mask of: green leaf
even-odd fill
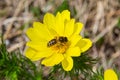
[[[120,19],[119,17],[117,25],[119,29],[120,27]]]
[[[30,7],[30,11],[34,14],[35,17],[40,18],[40,8],[38,7]]]
[[[62,12],[64,10],[69,10],[69,7],[68,0],[64,0],[60,6],[55,10],[55,14],[58,12]]]
[[[29,26],[30,23],[28,22],[29,23],[24,23],[20,28],[20,30],[24,30],[25,28]]]
[[[96,69],[98,70],[91,75],[89,80],[104,80],[104,69],[102,68],[98,68],[100,69]]]
[[[42,78],[41,73],[43,72],[39,72],[37,67],[34,63],[24,56],[18,51],[19,52],[13,52],[9,53],[7,50],[3,40],[2,39],[2,44],[0,46],[0,80],[42,80]]]

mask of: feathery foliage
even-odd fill
[[[33,62],[32,62],[27,58],[23,56],[20,52],[15,52],[17,53],[13,52],[9,53],[6,49],[6,47],[4,43],[3,42],[2,40],[2,44],[0,46],[0,80],[41,80],[41,76],[39,72],[38,73],[37,68]]]

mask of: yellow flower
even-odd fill
[[[118,80],[117,74],[113,71],[115,70],[109,69],[105,71],[104,74],[104,80]]]
[[[73,68],[73,61],[72,57],[76,57],[80,56],[82,52],[84,52],[90,48],[92,44],[91,40],[84,38],[79,34],[82,29],[83,25],[83,24],[79,22],[75,22],[75,19],[70,19],[70,12],[68,10],[64,10],[62,13],[58,12],[55,17],[52,13],[46,13],[44,17],[43,23],[38,22],[34,22],[33,24],[33,28],[29,28],[26,33],[30,40],[26,45],[28,46],[28,48],[25,53],[26,56],[33,61],[36,61],[42,59],[42,62],[40,62],[46,66],[53,66],[58,64],[61,63],[64,70],[69,71]]]

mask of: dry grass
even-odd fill
[[[99,57],[102,59],[101,60],[95,67],[96,69],[99,65],[103,64],[101,65],[105,68],[104,69],[112,67],[113,65],[117,67],[120,71],[120,62],[119,64],[120,58],[120,29],[117,24],[118,22],[118,18],[120,18],[120,0],[68,0],[69,8],[72,14],[72,17],[76,18],[76,20],[77,20],[84,23],[85,26],[82,33],[85,37],[89,37],[93,42],[93,46],[90,51],[89,49],[89,54],[93,56],[94,57]],[[3,32],[5,41],[6,42],[8,51],[14,51],[18,49],[19,48],[21,52],[23,52],[25,47],[25,44],[27,40],[25,33],[26,29],[31,26],[32,22],[35,21],[42,21],[43,16],[46,12],[50,12],[54,13],[54,12],[59,5],[61,5],[62,1],[54,0],[0,0],[0,33]],[[31,11],[32,7],[33,8],[40,10],[38,11],[39,15],[38,14]],[[76,14],[75,15],[74,10],[76,10]],[[36,16],[37,14],[37,18]]]

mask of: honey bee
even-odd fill
[[[68,41],[67,37],[59,37],[58,40],[59,42],[63,43]]]
[[[53,39],[51,40],[47,43],[48,48],[49,47],[55,45],[57,42],[57,40],[55,39]]]
[[[61,37],[56,37],[48,42],[47,45],[49,47],[50,47],[58,43],[58,42],[61,43],[66,43],[68,41],[67,37],[65,37],[59,36]]]

